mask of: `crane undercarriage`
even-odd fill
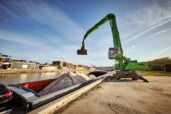
[[[126,78],[132,78],[132,80],[138,80],[139,79],[144,81],[145,82],[150,82],[144,78],[136,73],[135,71],[116,71],[116,73],[112,76],[117,79]]]

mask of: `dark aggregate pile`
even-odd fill
[[[39,92],[39,95],[43,96],[44,95],[54,92],[61,90],[68,87],[72,86],[76,84],[78,84],[86,81],[86,79],[80,75],[72,73],[73,72],[67,72],[69,73],[65,73],[58,78],[53,82],[51,83],[42,90]]]

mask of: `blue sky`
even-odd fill
[[[108,22],[92,33],[86,40],[86,47],[89,53],[87,56],[80,56],[76,54],[76,50],[80,48],[83,37],[87,30],[89,29],[109,13],[113,13],[116,15],[116,19],[124,52],[124,56],[128,57],[134,60],[145,61],[163,57],[171,57],[171,1],[169,0],[99,0],[0,0],[0,53],[11,55],[13,59],[24,59],[33,61],[37,61],[42,63],[47,62],[51,63],[52,61],[59,60],[71,62],[75,64],[94,65],[110,65],[114,64],[114,61],[107,58],[108,48],[113,46],[113,40],[111,30]]]

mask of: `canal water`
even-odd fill
[[[60,73],[54,72],[47,72],[45,73],[26,73],[10,74],[0,74],[0,82],[1,82],[7,85],[8,84],[16,84],[28,82],[37,81],[49,79],[53,79],[58,77],[65,72],[58,74]],[[90,71],[83,71],[83,73],[87,73]]]
[[[13,74],[0,74],[0,82],[4,83],[5,84],[15,84],[29,82],[42,80],[49,79],[53,79],[58,77],[62,74],[57,74],[57,72],[49,72],[45,73],[29,73]]]

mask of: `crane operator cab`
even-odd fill
[[[115,59],[116,55],[119,54],[120,54],[120,49],[118,48],[112,48],[110,47],[108,51],[108,58],[111,59]]]

